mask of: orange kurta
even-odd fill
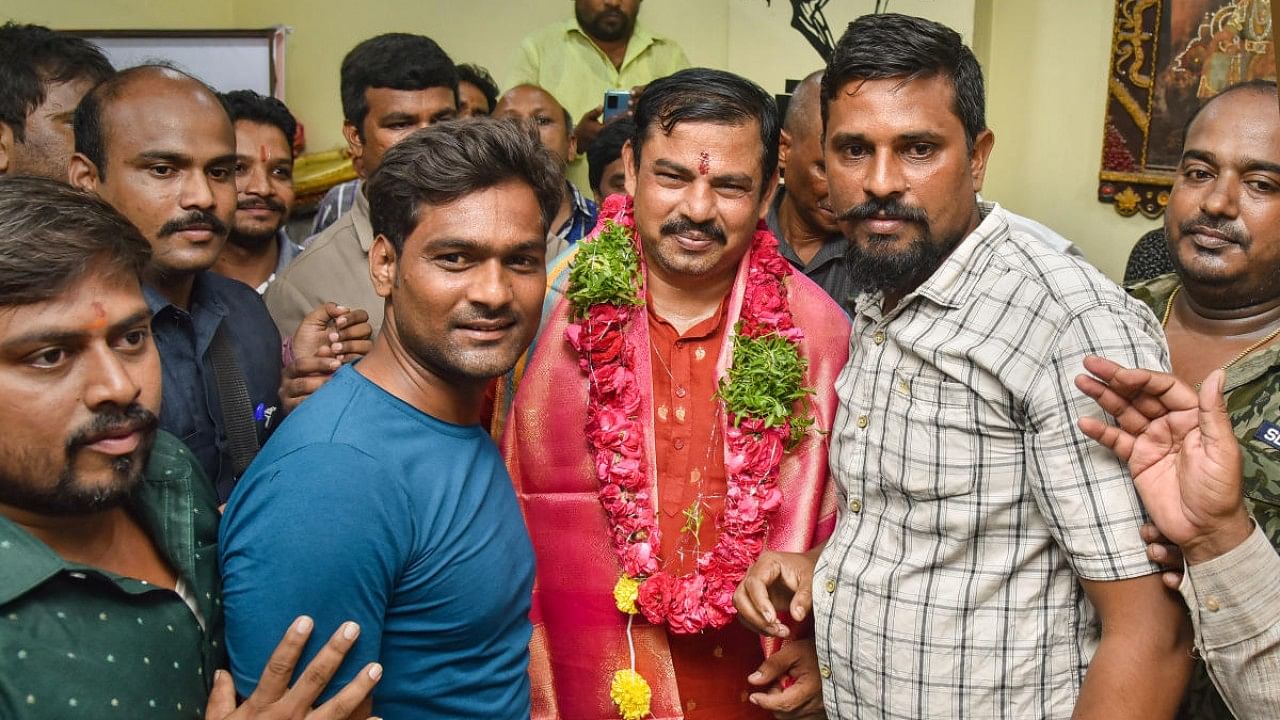
[[[724,466],[715,370],[727,327],[724,302],[712,316],[682,333],[648,308],[653,400],[653,421],[658,484],[658,514],[662,543],[660,555],[663,569],[677,575],[694,571],[697,551],[708,552],[717,540],[716,522],[723,510],[728,478]],[[765,658],[757,636],[737,622],[723,628],[692,635],[667,634],[677,687],[686,720],[763,720],[770,715],[746,700],[752,688],[745,679]],[[686,511],[696,503],[704,517],[696,541],[691,533],[681,531],[687,524]]]

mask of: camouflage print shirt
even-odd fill
[[[1258,524],[1274,546],[1280,551],[1280,343],[1274,343],[1247,356],[1228,368],[1224,390],[1229,414],[1243,455],[1245,501]],[[1181,717],[1211,720],[1228,720],[1233,717],[1212,686],[1202,665],[1198,664]],[[1130,287],[1131,294],[1149,305],[1158,317],[1163,317],[1170,298],[1179,284],[1178,276],[1170,273]]]

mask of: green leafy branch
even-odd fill
[[[590,306],[603,303],[619,306],[642,304],[638,294],[639,259],[629,228],[607,219],[604,226],[595,238],[581,242],[570,269],[569,288],[567,294],[576,318],[583,317]]]
[[[813,390],[804,386],[808,365],[795,344],[778,334],[771,334],[756,338],[735,334],[733,342],[733,363],[719,385],[718,394],[725,404],[726,409],[736,418],[751,417],[761,419],[767,427],[774,427],[790,421],[791,443],[798,442],[813,423],[808,400]],[[801,406],[799,412],[794,412],[798,402]]]

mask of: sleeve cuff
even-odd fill
[[[1280,606],[1280,556],[1261,529],[1255,525],[1254,532],[1239,546],[1218,558],[1185,568],[1183,581],[1179,589],[1192,613],[1206,649],[1210,649],[1235,644],[1257,636],[1277,624],[1276,608]]]

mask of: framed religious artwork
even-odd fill
[[[1271,0],[1116,0],[1099,180],[1098,200],[1111,204],[1121,216],[1159,217],[1164,211],[1179,160],[1184,127],[1202,103],[1230,85],[1243,81],[1276,78],[1276,56],[1272,33],[1273,17]]]

